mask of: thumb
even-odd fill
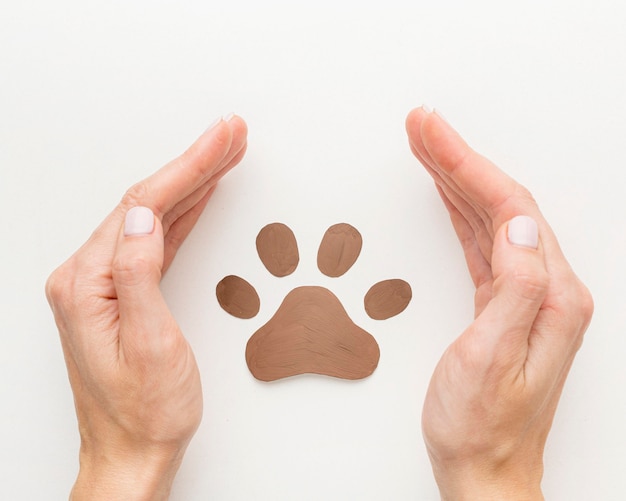
[[[547,293],[549,278],[545,263],[544,249],[540,238],[536,221],[528,216],[519,215],[513,218],[499,228],[494,239],[492,258],[492,272],[493,276],[492,299],[478,317],[473,326],[474,341],[480,343],[483,354],[490,354],[486,359],[504,366],[523,364],[527,357],[529,335]]]
[[[160,339],[159,333],[165,329],[171,318],[159,287],[162,274],[164,254],[164,242],[162,225],[159,219],[155,217],[151,209],[140,206],[130,208],[126,215],[124,225],[120,232],[112,265],[112,277],[118,301],[121,345],[141,349],[148,348]]]

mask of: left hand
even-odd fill
[[[424,405],[422,421],[424,437],[443,500],[502,500],[542,499],[543,450],[566,378],[592,314],[593,304],[590,294],[566,261],[554,234],[528,190],[468,146],[454,129],[439,115],[419,107],[408,115],[406,126],[411,149],[433,178],[451,218],[452,223],[463,248],[470,275],[475,285],[475,319],[444,353],[432,377]]]

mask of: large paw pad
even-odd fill
[[[272,318],[252,335],[246,346],[246,362],[252,374],[259,380],[270,381],[305,373],[321,374],[346,379],[361,379],[370,375],[377,367],[380,355],[379,347],[373,336],[355,324],[349,317],[338,298],[325,287],[301,286],[289,292]],[[326,232],[319,247],[317,260],[320,271],[330,277],[338,277],[346,273],[356,261],[361,251],[362,241],[360,233],[349,224],[341,223],[331,226]],[[299,262],[298,246],[293,232],[284,224],[274,223],[264,227],[257,236],[256,245],[259,258],[273,276],[282,277],[292,274]],[[409,284],[403,280],[392,279],[376,283],[365,295],[364,308],[371,318],[381,320],[397,315],[405,309],[411,300],[412,294]],[[253,286],[240,277],[230,275],[219,281],[216,290],[218,302],[225,311],[238,318],[247,319],[257,315],[260,305],[259,297]]]

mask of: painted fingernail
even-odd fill
[[[235,116],[235,113],[231,112],[232,113],[229,113],[223,117],[223,120],[228,122],[229,121]]]
[[[131,208],[127,213],[125,218],[124,233],[125,236],[145,235],[152,233],[154,226],[154,215],[151,209],[141,206]]]
[[[507,232],[508,239],[511,244],[534,249],[538,248],[538,227],[536,221],[530,217],[521,215],[513,218],[509,221]]]
[[[424,104],[423,103],[422,108],[426,113],[431,113],[432,111],[432,110],[428,105]]]

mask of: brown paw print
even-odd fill
[[[379,347],[373,336],[355,324],[349,317],[338,298],[327,288],[315,286],[301,286],[289,292],[272,318],[252,335],[246,346],[246,362],[254,377],[265,382],[301,374],[312,373],[353,380],[368,377],[376,369],[380,355]],[[341,223],[332,226],[326,231],[318,250],[317,263],[320,271],[330,277],[339,277],[346,273],[358,259],[362,245],[362,235],[349,224]],[[285,277],[295,270],[299,262],[299,254],[296,239],[291,229],[281,223],[272,223],[261,229],[256,240],[258,255],[267,270],[276,277]],[[375,283],[364,297],[365,310],[371,318],[379,320],[387,319],[402,312],[410,302],[412,295],[411,286],[402,279],[392,279]],[[231,275],[221,280],[216,287],[217,300],[224,310],[237,318],[246,319],[253,318],[259,312],[260,300],[255,288],[242,278]]]

